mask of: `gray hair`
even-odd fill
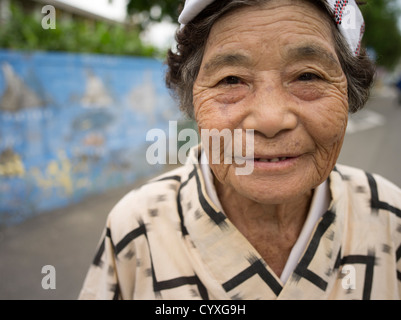
[[[169,49],[166,62],[168,67],[166,75],[166,85],[172,91],[174,96],[179,100],[181,111],[190,118],[194,120],[193,94],[192,90],[200,68],[208,36],[213,25],[218,19],[229,12],[242,7],[260,5],[271,0],[219,0],[212,3],[206,8],[192,21],[176,32],[177,49],[176,53]],[[362,48],[358,56],[354,56],[350,49],[348,44],[337,27],[330,8],[325,0],[303,0],[310,2],[318,8],[332,21],[331,26],[335,46],[335,50],[348,83],[348,92],[349,112],[354,113],[363,108],[369,97],[371,87],[373,83],[375,72],[375,68],[373,63],[369,58],[365,49]]]

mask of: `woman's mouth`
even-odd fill
[[[274,162],[272,163],[277,162],[284,161],[290,158],[291,157],[277,157],[273,158],[254,158],[254,161],[263,162]]]
[[[295,168],[296,168],[302,155],[297,155],[285,156],[279,155],[281,156],[258,156],[253,158],[253,165],[256,170],[262,170],[265,172],[286,172]]]

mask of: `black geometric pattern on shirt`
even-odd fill
[[[196,275],[192,276],[183,277],[179,277],[167,280],[162,281],[158,281],[155,272],[155,268],[154,268],[152,255],[150,252],[151,267],[149,273],[152,277],[153,289],[156,294],[163,290],[170,289],[186,285],[196,285],[198,289],[200,295],[202,299],[207,300],[208,296],[207,290]],[[145,224],[141,221],[138,221],[139,226],[135,229],[130,232],[121,240],[117,244],[114,249],[116,257],[131,241],[133,241],[140,236],[145,236],[148,243],[148,247],[150,248],[148,240],[147,232]]]
[[[227,225],[226,221],[226,216],[220,211],[215,211],[210,205],[207,200],[206,200],[202,191],[200,179],[197,171],[197,167],[198,166],[194,165],[194,170],[190,173],[195,175],[196,179],[197,187],[199,198],[200,203],[202,207],[204,210],[213,221],[215,224],[222,228],[226,227]]]
[[[188,233],[188,232],[185,225],[184,219],[182,206],[181,201],[181,189],[186,186],[186,185],[190,180],[193,176],[193,172],[192,171],[189,175],[187,180],[181,183],[177,192],[176,202],[177,206],[177,210],[180,221],[180,226],[183,237],[184,237],[189,234]]]
[[[218,226],[222,227],[226,226],[225,218],[226,219],[225,215],[221,212],[216,212],[209,204],[204,197],[201,187],[200,181],[199,177],[197,173],[197,168],[194,164],[194,169],[190,173],[185,181],[181,183],[177,193],[177,200],[176,198],[177,206],[177,210],[180,221],[180,225],[183,236],[189,235],[185,225],[182,205],[181,200],[181,191],[189,182],[192,178],[196,177],[197,189],[199,197],[199,201],[201,206],[206,213]]]
[[[148,213],[150,217],[157,217],[158,215],[158,209],[156,208],[151,208],[153,209],[148,209]]]
[[[308,269],[309,265],[313,258],[318,248],[320,241],[322,237],[326,232],[329,227],[335,220],[335,213],[328,211],[323,215],[322,221],[319,224],[305,253],[301,260],[297,266],[294,271],[295,279],[304,278],[312,283],[322,290],[325,291],[327,287],[328,283],[318,275],[312,271]]]
[[[181,203],[181,199],[180,192],[183,186],[185,186],[188,182],[188,180],[192,177],[189,177],[187,181],[181,183],[181,176],[175,175],[171,176],[167,176],[159,179],[149,181],[148,183],[153,183],[163,181],[174,180],[180,183],[179,186],[177,193],[176,201],[177,205],[177,211],[179,216],[180,222],[180,228],[183,236],[189,235],[188,234],[188,232],[185,226],[183,216],[183,212]],[[164,201],[166,197],[166,195],[158,195],[156,202]],[[176,187],[170,184],[168,187],[174,190],[175,188]],[[149,213],[153,213],[155,212],[151,212]]]
[[[176,201],[177,205],[177,211],[179,216],[180,222],[180,228],[183,236],[189,235],[188,234],[188,232],[185,226],[183,216],[183,212],[181,202],[181,198],[180,194],[182,187],[186,185],[191,177],[191,174],[190,177],[185,182],[181,183],[181,176],[175,175],[171,176],[168,176],[148,182],[149,183],[153,183],[163,181],[174,180],[180,183],[179,186],[177,193]],[[158,195],[156,199],[156,202],[164,201],[166,199],[166,195]],[[173,188],[173,185],[168,185],[169,189],[175,189],[175,187]]]
[[[158,179],[149,181],[148,183],[158,182],[161,181],[170,180],[174,180],[178,182],[181,182],[181,176],[175,175],[173,176],[168,176]]]
[[[96,266],[101,267],[103,262],[102,261],[101,259],[104,251],[105,249],[105,244],[106,238],[109,238],[112,245],[113,249],[115,248],[111,235],[111,232],[109,228],[106,228],[106,232],[102,242],[101,243],[94,258],[93,263]]]
[[[353,255],[345,256],[341,259],[341,247],[335,263],[334,269],[339,269],[340,265],[353,264],[366,264],[365,277],[364,284],[363,295],[362,299],[369,300],[371,295],[372,285],[374,266],[376,262],[374,251],[372,250],[368,252],[368,255]],[[398,253],[401,259],[401,245],[396,254],[398,260]]]
[[[341,172],[340,172],[336,166],[335,166],[332,171],[338,173],[343,181],[344,179],[345,181],[344,176]]]
[[[389,211],[395,214],[400,218],[401,218],[401,209],[394,207],[387,203],[380,200],[379,198],[377,185],[376,181],[373,176],[369,173],[364,173],[366,174],[370,188],[371,192],[371,205],[372,209],[376,210],[376,213],[375,211],[373,212],[377,214],[377,210],[381,209]]]
[[[339,269],[339,268],[341,264],[341,246],[339,250],[339,251],[337,255],[337,256],[333,270],[338,269]]]
[[[105,245],[105,239],[103,239],[97,251],[93,260],[92,264],[96,266],[101,267],[102,263],[101,258],[103,254]]]
[[[174,192],[177,188],[177,187],[181,181],[181,177],[177,175],[172,175],[174,176],[168,176],[154,180],[151,180],[146,183],[148,184],[162,181],[166,181],[171,180],[176,181],[176,182],[173,182],[167,185],[167,188],[173,190]],[[156,202],[163,201],[165,200],[165,195],[160,195],[156,200]],[[178,183],[176,183],[177,181]]]
[[[400,245],[397,250],[396,253],[396,260],[397,262],[401,260],[401,245]],[[400,282],[401,280],[401,271],[397,270],[397,277]]]
[[[156,202],[161,202],[166,200],[166,194],[161,194],[156,197]]]
[[[196,209],[194,213],[195,219],[198,220],[202,217],[202,215],[201,210],[197,209]]]
[[[105,246],[106,238],[109,238],[109,240],[112,246],[113,251],[115,251],[115,246],[112,239],[111,234],[111,230],[108,228],[106,228],[106,232],[102,242],[101,243],[98,249],[93,261],[93,265],[100,267],[102,267],[103,263],[101,259],[105,249]],[[109,290],[113,293],[114,291],[112,300],[118,300],[120,297],[120,289],[118,285],[119,284],[109,284]],[[111,266],[108,266],[108,272],[110,275],[110,272]]]
[[[355,188],[355,192],[358,193],[363,193],[361,194],[366,193],[367,193],[366,187],[364,186],[356,186]]]
[[[365,300],[369,300],[371,295],[373,280],[373,276],[376,259],[375,254],[371,252],[366,255],[354,255],[344,256],[341,260],[341,265],[360,264],[366,264],[364,283],[362,299]]]
[[[248,259],[251,265],[229,280],[223,284],[223,287],[227,293],[247,280],[255,275],[259,275],[262,280],[266,283],[277,296],[281,293],[282,287],[278,281],[274,277],[266,268],[264,264],[261,260],[256,257],[252,257]]]
[[[115,254],[117,257],[119,253],[132,241],[138,237],[142,235],[146,235],[146,228],[144,223],[140,221],[139,226],[139,227],[131,231],[127,234],[125,235],[123,239],[118,242],[115,249]]]
[[[382,247],[382,252],[384,253],[391,254],[391,246],[387,244],[385,244],[383,243],[381,247]]]
[[[112,299],[113,300],[119,300],[121,296],[120,295],[120,289],[118,285],[116,284],[113,284],[109,285],[109,291],[114,292]]]

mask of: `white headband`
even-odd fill
[[[365,23],[361,12],[355,0],[326,0],[333,11],[334,17],[340,31],[345,38],[351,50],[355,55],[359,55],[362,37],[365,30]],[[184,8],[179,17],[178,20],[182,27],[191,21],[204,9],[215,0],[186,0],[185,3]]]

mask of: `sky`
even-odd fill
[[[82,9],[107,18],[120,21],[124,21],[126,14],[126,6],[127,0],[84,0],[86,1],[78,0],[56,0],[56,1],[68,4],[75,7]]]
[[[152,24],[150,28],[141,34],[141,39],[146,43],[148,43],[160,48],[164,49],[169,48],[174,45],[175,41],[174,37],[178,24],[174,24],[169,22],[163,22],[161,23],[156,23]]]

